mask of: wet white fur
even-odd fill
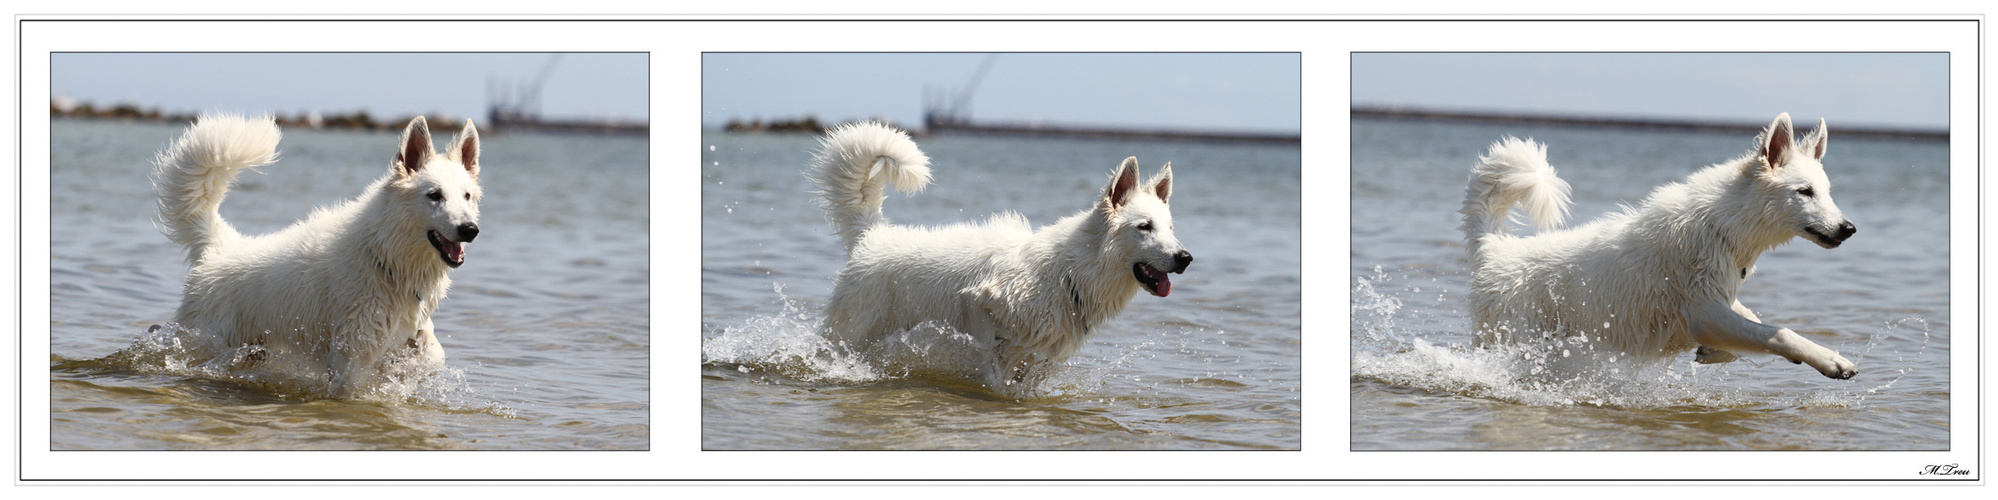
[[[998,213],[983,223],[962,223],[940,227],[915,227],[890,224],[880,210],[884,187],[891,182],[905,193],[922,189],[930,179],[927,159],[904,133],[879,124],[861,122],[830,131],[807,174],[821,190],[821,203],[849,252],[849,262],[838,278],[825,323],[827,337],[861,349],[884,337],[929,322],[996,344],[997,383],[1032,383],[1039,372],[1077,352],[1087,335],[1120,312],[1142,286],[1133,276],[1133,264],[1141,261],[1161,270],[1172,270],[1176,254],[1185,250],[1172,234],[1170,163],[1139,188],[1136,158],[1125,159],[1094,206],[1035,231],[1025,218],[1013,212]],[[1152,222],[1153,231],[1140,231],[1143,222]]]
[[[1510,137],[1493,144],[1471,174],[1462,211],[1473,284],[1471,297],[1474,327],[1480,345],[1581,337],[1599,349],[1646,359],[1663,359],[1699,347],[1699,362],[1727,362],[1739,355],[1773,354],[1811,366],[1827,376],[1846,379],[1857,372],[1852,362],[1788,329],[1764,324],[1736,299],[1739,289],[1761,252],[1800,236],[1830,248],[1837,245],[1816,240],[1806,228],[1833,235],[1847,220],[1834,203],[1822,163],[1828,138],[1823,124],[1800,141],[1794,141],[1790,117],[1783,113],[1766,128],[1750,154],[1694,172],[1683,181],[1660,186],[1639,205],[1608,214],[1584,226],[1555,230],[1568,205],[1568,187],[1547,163],[1545,147]],[[1515,204],[1542,228],[1534,237],[1515,236],[1505,227]]]
[[[274,233],[258,236],[240,235],[217,211],[239,172],[276,161],[280,132],[272,118],[213,114],[203,116],[156,159],[155,183],[160,222],[169,238],[185,247],[190,268],[175,321],[181,328],[203,333],[212,345],[192,346],[217,357],[247,345],[262,346],[261,358],[236,361],[324,383],[324,392],[335,397],[351,397],[377,385],[391,360],[415,358],[430,367],[441,366],[443,355],[430,318],[449,286],[448,267],[425,236],[428,229],[451,235],[458,224],[478,220],[478,136],[470,120],[442,155],[433,152],[426,123],[420,116],[407,127],[396,150],[383,147],[383,158],[395,157],[385,174],[352,200],[314,210],[308,217]],[[433,189],[443,192],[441,202],[425,197]]]

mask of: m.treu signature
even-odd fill
[[[1945,465],[1925,465],[1920,473],[1922,475],[1970,475],[1969,469],[1963,469],[1957,464],[1947,464]]]

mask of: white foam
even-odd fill
[[[1396,325],[1403,320],[1420,320],[1403,309],[1403,302],[1394,292],[1384,291],[1392,280],[1377,266],[1373,276],[1358,278],[1352,294],[1353,340],[1352,367],[1354,376],[1392,385],[1540,406],[1583,405],[1644,408],[1680,405],[1737,406],[1756,399],[1723,383],[1727,376],[1726,365],[1635,363],[1614,353],[1597,352],[1581,338],[1552,339],[1548,345],[1472,347],[1465,333],[1413,331]]]
[[[819,332],[823,318],[799,302],[784,296],[781,283],[772,286],[781,302],[777,313],[752,317],[741,324],[705,334],[702,347],[703,364],[744,374],[811,384],[858,385],[899,380],[922,380],[942,383],[975,385],[1009,398],[1043,397],[1086,383],[1073,378],[1078,371],[1060,365],[1035,382],[1023,386],[1001,376],[993,368],[994,344],[936,323],[923,323],[857,349],[825,339]]]
[[[329,397],[332,388],[325,373],[254,360],[276,358],[280,353],[272,353],[259,344],[217,349],[215,337],[197,330],[188,330],[170,323],[151,329],[128,347],[98,361],[146,374],[209,379],[258,388],[286,398],[317,399]],[[391,360],[387,368],[393,375],[354,396],[355,399],[437,406],[445,409],[477,411],[512,417],[515,412],[503,404],[485,400],[478,388],[469,381],[467,370],[417,357]]]

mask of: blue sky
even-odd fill
[[[1520,112],[1625,117],[1679,118],[1764,123],[1784,111],[1805,122],[1821,117],[1834,124],[1940,129],[1948,128],[1948,53],[1522,53],[1360,53],[1352,55],[1352,103],[1448,110]]]
[[[344,112],[365,109],[379,117],[440,113],[481,119],[486,116],[488,81],[527,83],[535,78],[552,57],[545,53],[58,53],[51,57],[51,93],[100,105],[128,103],[171,111],[204,111],[271,112],[292,115],[303,111]],[[648,55],[643,53],[563,53],[543,85],[541,111],[548,117],[607,118],[644,121],[648,116]]]
[[[1006,53],[995,56],[979,53],[828,53],[806,54],[764,53],[708,53],[702,63],[702,124],[714,128],[734,119],[793,119],[811,115],[825,122],[883,117],[908,126],[920,126],[925,91],[964,88],[989,57],[993,63],[967,102],[973,118],[980,121],[1033,121],[1128,128],[1233,131],[1299,132],[1301,124],[1301,59],[1297,53]]]

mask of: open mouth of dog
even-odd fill
[[[441,259],[451,268],[457,268],[463,264],[465,254],[464,243],[457,242],[445,237],[439,232],[431,229],[427,234],[429,241],[438,251]]]
[[[1805,227],[1805,231],[1811,238],[1814,242],[1824,248],[1836,248],[1842,244],[1844,238],[1819,231],[1816,227]]]
[[[1160,297],[1165,297],[1169,295],[1172,285],[1167,273],[1145,263],[1140,262],[1133,265],[1134,278],[1151,294]]]

